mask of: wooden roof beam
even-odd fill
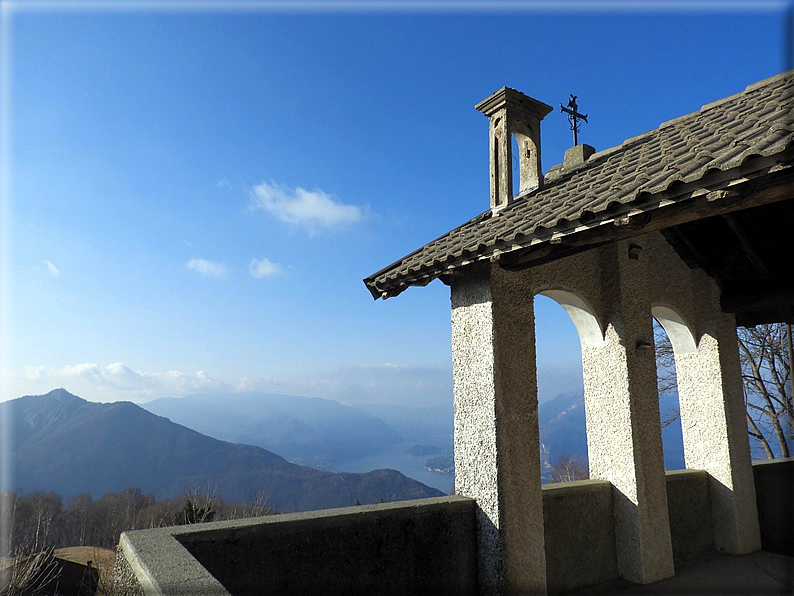
[[[754,248],[749,237],[734,214],[728,213],[721,216],[727,224],[738,240],[742,248],[744,255],[750,262],[755,271],[762,280],[766,282],[771,282],[772,278],[771,274],[758,253]]]

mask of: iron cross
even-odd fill
[[[578,133],[580,125],[579,119],[587,123],[587,115],[578,113],[577,110],[578,107],[576,102],[577,96],[570,94],[570,98],[568,101],[567,108],[560,104],[561,112],[568,114],[568,119],[574,135],[574,145],[578,145]]]

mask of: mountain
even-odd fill
[[[384,422],[408,442],[437,446],[444,448],[451,447],[453,443],[454,421],[454,412],[451,399],[448,404],[435,406],[412,406],[373,404],[355,404],[351,407],[378,418]]]
[[[542,466],[547,470],[549,465],[565,455],[587,461],[587,448],[584,397],[581,391],[562,393],[555,398],[540,405],[538,409],[540,433]],[[673,423],[662,430],[663,448],[666,469],[684,469],[683,442],[680,419],[676,419]],[[660,395],[660,410],[664,419],[672,409],[678,409],[678,395],[673,393]]]
[[[587,460],[587,446],[583,392],[578,391],[563,393],[552,399],[539,405],[538,415],[541,449],[541,460],[545,470],[550,464],[557,461],[561,456],[570,456],[585,461]]]
[[[212,438],[153,414],[130,402],[102,403],[87,402],[61,388],[44,395],[23,397],[0,404],[12,422],[16,483],[12,488],[25,492],[33,490],[54,491],[64,496],[87,492],[94,497],[130,486],[139,487],[144,493],[151,492],[159,499],[176,496],[187,488],[197,488],[211,484],[223,499],[234,502],[249,502],[258,490],[265,489],[273,506],[281,512],[308,510],[351,505],[357,501],[369,503],[438,496],[444,494],[392,470],[377,470],[366,473],[330,473],[294,464],[276,454],[256,446],[230,443]]]
[[[324,469],[332,468],[365,454],[375,455],[402,441],[398,433],[377,417],[328,399],[257,393],[214,393],[173,398],[161,398],[142,405],[148,411],[207,435],[224,440],[258,446],[278,453],[293,462]]]

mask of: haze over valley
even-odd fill
[[[345,405],[333,400],[253,392],[196,394],[178,398],[160,398],[139,406],[128,402],[93,404],[60,389],[38,396],[27,396],[0,404],[14,422],[12,451],[16,470],[14,489],[52,491],[68,496],[86,492],[96,495],[134,485],[161,498],[179,494],[189,487],[214,486],[224,500],[246,502],[258,490],[265,489],[279,512],[376,502],[448,494],[454,490],[453,433],[453,406],[415,406],[372,404]],[[587,453],[583,394],[572,390],[539,405],[539,421],[544,482],[549,480],[554,464],[565,457],[579,461],[586,470]],[[684,467],[679,420],[663,429],[665,464],[669,470]],[[677,407],[676,395],[663,395],[659,401],[662,414]]]

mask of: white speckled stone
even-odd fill
[[[719,288],[703,271],[689,269],[659,232],[655,232],[521,271],[509,273],[492,264],[455,281],[452,286],[452,334],[455,407],[456,492],[476,499],[480,508],[480,578],[484,593],[543,593],[545,579],[539,474],[533,296],[542,292],[560,302],[573,318],[581,337],[590,477],[612,482],[618,574],[637,583],[651,583],[674,575],[665,483],[652,330],[652,312],[668,327],[675,346],[687,467],[709,472],[715,546],[736,555],[760,549],[755,493],[744,414],[734,319],[719,310]],[[637,260],[629,258],[629,246],[639,247]]]
[[[648,583],[670,577],[674,573],[667,507],[656,379],[655,361],[652,349],[636,350],[637,342],[652,343],[651,304],[646,291],[647,261],[628,259],[628,242],[592,250],[535,267],[528,273],[532,295],[542,293],[556,299],[571,314],[581,338],[589,458],[591,478],[609,480],[614,488],[614,513],[617,542],[618,571],[622,577],[640,583]],[[593,334],[593,327],[604,331]]]
[[[670,307],[686,322],[694,338],[696,347],[694,351],[674,343],[686,468],[706,470],[709,474],[715,544],[719,550],[738,555],[761,549],[755,493],[742,389],[735,321],[734,317],[720,312],[719,289],[712,279],[700,270],[690,270],[660,235],[643,236],[654,271],[659,273],[649,281],[649,290],[657,299],[657,303]]]
[[[482,594],[546,594],[542,494],[541,490],[534,335],[534,315],[532,295],[526,274],[508,273],[496,267],[479,277],[468,278],[452,286],[452,331],[455,419],[456,494],[476,498],[478,505],[478,525],[479,577]]]

